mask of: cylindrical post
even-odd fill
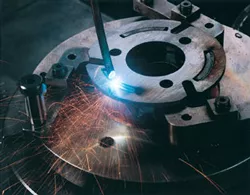
[[[100,47],[101,53],[103,58],[106,71],[109,78],[113,76],[114,74],[114,69],[110,55],[107,41],[102,18],[99,7],[98,2],[98,0],[90,0],[91,5],[92,9],[94,22],[97,35]]]
[[[19,87],[21,92],[25,97],[25,103],[26,113],[30,121],[32,131],[40,131],[41,127],[45,124],[46,120],[46,110],[44,98],[44,94],[46,90],[46,87],[41,76],[33,74],[31,74],[25,76],[21,78],[19,85]]]
[[[187,0],[183,0],[185,1],[181,2],[180,7],[180,11],[183,15],[188,16],[192,13],[193,6],[191,2]]]

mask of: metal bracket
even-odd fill
[[[184,22],[184,21],[189,23],[193,26],[200,29],[214,37],[223,45],[224,39],[224,29],[223,25],[216,21],[202,14],[200,14],[200,9],[196,6],[193,5],[192,13],[188,16],[186,16],[180,12],[179,7],[180,9],[180,5],[175,5],[171,3],[166,0],[154,0],[149,4],[142,3],[145,1],[137,0],[133,0],[134,6],[134,10],[147,17],[150,19],[169,19],[178,20]]]
[[[200,16],[201,12],[200,8],[196,6],[191,4],[189,1],[183,1],[183,2],[176,6],[171,10],[171,18],[169,19],[181,21],[185,20],[191,22],[197,20]],[[185,11],[184,7],[183,9],[183,4],[184,6],[186,2],[186,4],[190,3],[189,5],[190,7],[190,13],[188,13],[188,8],[186,12]]]
[[[234,139],[235,139],[241,135],[237,128],[242,121],[240,119],[240,115],[237,106],[231,103],[230,108],[224,112],[220,112],[216,111],[215,99],[211,99],[207,101],[206,105],[198,107],[188,107],[182,111],[178,113],[170,114],[164,116],[168,122],[169,126],[169,140],[172,145],[184,147],[199,147],[208,145],[212,142],[225,143],[230,143]],[[228,135],[225,138],[225,129]],[[222,131],[218,131],[219,128]]]
[[[70,76],[71,73],[74,69],[75,68],[71,66],[67,66],[61,65],[59,62],[58,64],[54,64],[48,72],[46,76],[46,84],[51,85],[49,86],[62,87],[67,87],[67,81]],[[62,74],[65,74],[61,77],[57,77],[54,73],[53,67],[57,67],[55,66],[60,66],[61,68],[65,68],[65,72]]]

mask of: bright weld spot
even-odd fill
[[[111,80],[115,78],[116,76],[116,75],[115,71],[111,71],[108,76],[109,79]]]
[[[122,83],[120,78],[118,77],[113,78],[111,81],[110,79],[109,85],[111,89],[112,90],[116,92],[118,92],[121,87],[122,87]]]
[[[119,77],[111,72],[109,75],[109,77],[111,76],[112,78],[113,79],[109,79],[108,85],[112,92],[115,92],[116,94],[120,93],[121,90],[126,91],[128,93],[135,93],[136,91],[135,87],[128,85],[122,82],[122,81]],[[112,77],[110,74],[112,73]]]

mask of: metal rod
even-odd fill
[[[114,69],[110,55],[107,41],[102,18],[99,7],[98,2],[98,0],[90,0],[91,8],[92,6],[93,18],[97,35],[100,47],[101,52],[104,62],[105,67],[107,74],[108,77],[110,77],[111,73],[113,76],[114,72]]]
[[[45,90],[42,78],[38,75],[32,74],[25,76],[21,78],[19,85],[20,90],[21,92],[25,97],[25,101],[26,113],[29,119],[30,125],[30,130],[33,131],[39,132],[44,124],[45,124],[47,116],[44,97]]]

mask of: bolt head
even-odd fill
[[[23,93],[25,95],[36,95],[41,93],[42,78],[38,75],[34,74],[30,74],[21,78],[20,83],[19,81],[19,86],[21,93]]]
[[[216,98],[215,102],[215,106],[216,110],[218,113],[227,112],[230,110],[231,106],[231,102],[229,97],[225,96],[220,96]]]
[[[58,78],[64,78],[66,75],[68,70],[66,66],[65,66],[61,63],[55,63],[57,64],[53,64],[52,69],[52,71],[53,77]]]
[[[192,12],[193,6],[191,2],[186,0],[184,0],[184,1],[180,3],[180,7],[178,8],[180,8],[180,12],[184,15],[187,16],[191,14]]]

